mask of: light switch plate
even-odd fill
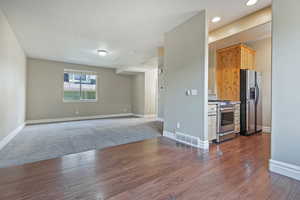
[[[198,90],[196,89],[191,89],[191,95],[193,96],[197,96],[198,94]]]

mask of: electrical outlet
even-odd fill
[[[123,111],[125,113],[128,111],[127,108],[124,108]]]
[[[75,112],[76,115],[79,115],[79,111],[77,109]]]
[[[179,123],[181,122],[177,122],[177,127],[176,125],[177,129],[180,129],[181,124]]]

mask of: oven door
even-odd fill
[[[233,132],[235,128],[234,109],[221,109],[219,119],[219,133],[222,133]]]

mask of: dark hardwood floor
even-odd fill
[[[268,172],[268,160],[270,156],[270,135],[265,134],[248,137],[240,137],[234,140],[218,145],[212,145],[209,152],[188,147],[174,142],[163,137],[119,146],[97,151],[91,151],[67,156],[60,158],[4,169],[0,169],[0,200],[27,200],[32,199],[37,200],[85,199],[134,200],[157,200],[178,200],[243,199],[265,200],[274,199],[300,199],[300,182]]]

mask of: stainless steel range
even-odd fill
[[[218,108],[217,117],[217,138],[216,142],[219,143],[233,138],[236,137],[235,128],[235,106],[236,102],[229,101],[223,100],[209,100],[209,102],[213,102],[217,104]]]

